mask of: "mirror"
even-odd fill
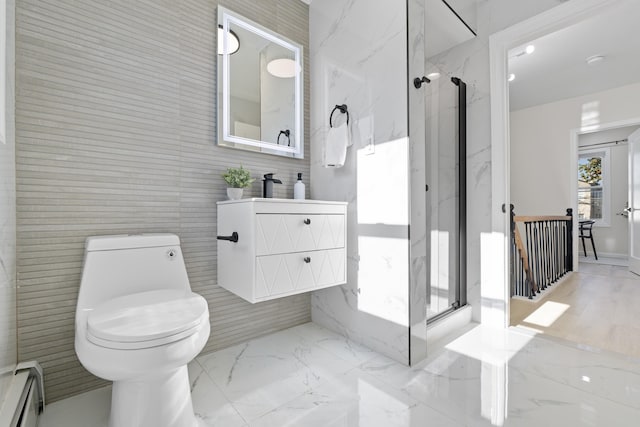
[[[302,46],[223,7],[218,8],[218,145],[302,159],[304,155],[303,139]]]

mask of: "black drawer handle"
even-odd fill
[[[304,260],[305,263],[309,263],[311,262],[311,258],[309,257],[305,257]]]
[[[308,218],[307,218],[303,220],[304,224],[309,225],[311,222],[312,221]]]
[[[237,232],[234,231],[231,236],[217,236],[217,239],[220,240],[225,240],[230,241],[235,243],[239,241],[238,240],[239,236]]]

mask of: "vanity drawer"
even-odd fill
[[[218,285],[251,303],[255,303],[302,293],[346,283],[347,223],[347,203],[331,201],[272,199],[242,199],[238,200],[218,202],[218,218],[217,267]]]
[[[256,258],[256,286],[254,292],[255,300],[270,299],[275,296],[282,296],[346,283],[346,257],[344,248],[262,256]]]
[[[296,252],[341,248],[345,247],[345,215],[339,214],[256,214],[256,255],[260,256]]]

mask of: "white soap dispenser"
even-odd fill
[[[303,200],[305,199],[305,185],[302,181],[302,173],[298,173],[298,179],[294,186],[294,199],[298,199]]]

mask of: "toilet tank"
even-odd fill
[[[171,234],[141,234],[133,235],[98,236],[87,238],[85,244],[85,255],[78,299],[78,309],[90,309],[107,300],[128,294],[156,290],[168,289],[191,290],[178,236]]]

